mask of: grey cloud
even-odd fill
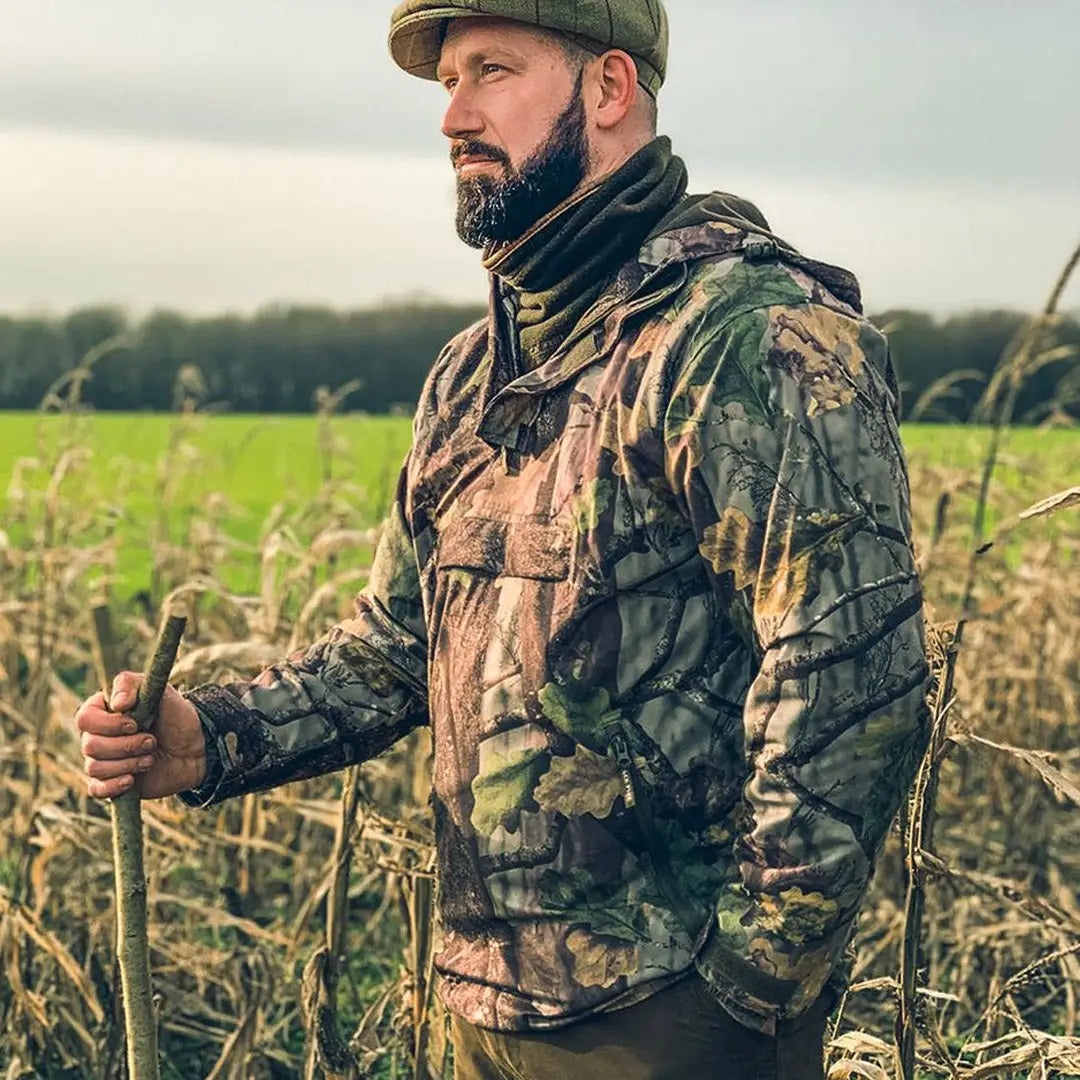
[[[1080,172],[1080,77],[1075,58],[1080,35],[1080,2],[1053,0],[1022,4],[1001,0],[905,0],[904,4],[853,0],[668,0],[673,22],[672,72],[663,97],[663,127],[693,162],[767,171],[776,175],[921,182],[952,181],[1062,190],[1076,189]],[[0,11],[0,123],[289,147],[386,151],[429,156],[443,153],[438,127],[443,102],[439,88],[400,75],[384,48],[390,0],[92,0],[6,0]]]

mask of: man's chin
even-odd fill
[[[468,246],[481,251],[493,241],[493,234],[500,231],[492,209],[501,197],[499,186],[494,177],[485,176],[465,177],[458,175],[458,211],[456,223],[459,238]]]
[[[488,246],[491,241],[490,234],[491,230],[488,223],[479,218],[475,214],[459,212],[456,222],[457,233],[462,242],[471,248],[481,250]]]
[[[475,234],[465,231],[459,226],[458,231],[459,239],[467,246],[475,250],[482,251],[489,246],[489,242],[478,234]]]

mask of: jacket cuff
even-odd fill
[[[714,918],[706,931],[703,944],[700,937],[694,964],[710,993],[732,1018],[744,1026],[775,1038],[786,1031],[797,1030],[821,1010],[827,1015],[847,990],[854,962],[854,921],[848,928],[845,946],[840,959],[833,965],[816,999],[807,1003],[800,1003],[799,998],[805,998],[808,987],[798,981],[781,979],[765,971],[723,942],[717,931]]]
[[[233,695],[219,686],[210,685],[197,688],[182,695],[196,708],[204,736],[207,772],[201,785],[177,795],[184,804],[196,808],[207,808],[227,797],[222,791],[223,784],[230,769],[225,746],[222,741],[225,734],[238,719],[238,714],[246,712]]]
[[[773,978],[720,942],[715,925],[694,960],[695,966],[710,993],[731,1017],[743,1026],[772,1037],[777,1035],[777,1025],[783,1014],[783,1006],[790,998],[794,989],[793,985]]]

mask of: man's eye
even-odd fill
[[[502,65],[495,63],[487,63],[482,66],[482,74],[486,76],[487,75],[505,70]]]
[[[452,92],[455,88],[459,81],[455,78],[447,78],[443,80],[443,85],[448,92]]]

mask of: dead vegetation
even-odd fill
[[[854,982],[835,1021],[829,1052],[830,1077],[942,1076],[953,1080],[1080,1075],[1080,816],[1080,539],[1075,490],[1053,493],[1032,460],[1028,489],[993,485],[1013,377],[1007,371],[988,390],[994,461],[982,477],[913,461],[918,543],[933,629],[935,735],[912,799],[888,842],[860,925]],[[56,394],[67,415],[59,444],[19,467],[8,488],[0,555],[0,1078],[123,1077],[108,812],[87,798],[70,719],[80,698],[95,686],[90,611],[108,600],[130,660],[138,665],[153,639],[158,612],[169,598],[186,604],[190,624],[177,674],[187,685],[248,675],[341,616],[367,569],[375,536],[369,528],[386,497],[335,478],[325,421],[321,428],[325,485],[314,504],[274,508],[255,552],[229,538],[219,504],[192,515],[173,501],[172,471],[198,465],[184,450],[183,417],[162,466],[155,520],[137,524],[83,494],[89,469],[74,377]],[[426,807],[427,757],[422,736],[358,771],[193,813],[174,802],[144,804],[151,944],[163,1077],[226,1080],[280,1077],[442,1076],[446,1060],[443,1018],[431,992],[433,853]],[[132,603],[113,595],[120,530],[142,526],[152,539],[153,587]],[[1050,345],[1048,319],[1005,362],[1033,365]],[[257,565],[259,591],[240,596],[227,585],[227,567]],[[1002,522],[990,547],[984,511],[990,498]],[[976,507],[976,525],[954,510],[966,500]]]

